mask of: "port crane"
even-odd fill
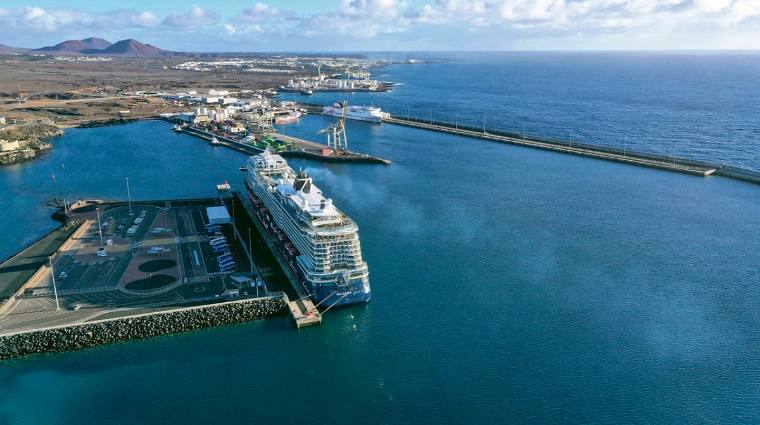
[[[318,81],[322,81],[323,79],[321,72],[321,66],[325,65],[325,63],[323,62],[319,62],[317,63],[312,63],[311,65],[317,68],[318,74]]]
[[[340,120],[324,129],[318,131],[318,134],[327,133],[327,146],[337,151],[348,151],[347,140],[345,130],[345,123],[348,104],[347,100],[344,100],[342,107],[342,116]]]

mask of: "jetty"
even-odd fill
[[[277,153],[286,158],[300,158],[332,163],[358,163],[390,165],[392,161],[372,156],[350,151],[341,152],[341,155],[325,155],[321,152],[327,147],[326,145],[290,136],[280,135],[276,136],[291,146],[287,149],[283,150]],[[210,141],[215,137],[219,145],[250,155],[255,155],[261,153],[264,149],[232,139],[194,128],[190,126],[183,126],[182,129],[185,133]]]

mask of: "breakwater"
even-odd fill
[[[20,333],[0,337],[0,360],[32,354],[61,352],[103,345],[116,342],[147,338],[230,324],[240,323],[268,318],[287,314],[286,303],[282,297],[269,297],[208,305],[100,321]]]
[[[391,117],[383,120],[389,123],[483,139],[487,140],[536,148],[618,162],[703,176],[712,175],[718,175],[760,184],[760,172],[731,165],[658,154],[583,143],[567,140],[560,140],[501,131],[455,124],[404,117]]]

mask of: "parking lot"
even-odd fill
[[[100,221],[94,208],[78,213],[75,209],[71,215],[90,220],[89,227],[63,251],[53,258],[53,274],[59,297],[60,310],[56,309],[49,269],[0,319],[0,333],[6,330],[69,323],[91,319],[113,309],[134,308],[148,305],[217,297],[237,288],[230,276],[230,272],[241,273],[250,272],[250,263],[242,243],[235,235],[231,224],[224,224],[210,232],[205,226],[209,223],[206,207],[218,204],[218,200],[134,203],[130,206],[121,204],[100,206]],[[223,252],[215,250],[209,239],[223,237],[230,257],[238,266],[232,271],[220,271],[218,258]],[[135,285],[141,288],[159,279],[176,283],[150,291],[134,291]]]

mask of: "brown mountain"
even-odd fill
[[[81,52],[85,54],[91,54],[112,56],[131,57],[159,58],[164,57],[172,57],[176,55],[174,52],[160,49],[148,44],[145,44],[133,39],[119,41],[104,49],[86,49]]]
[[[92,48],[90,45],[80,40],[69,40],[60,43],[54,46],[46,46],[35,50],[42,52],[50,52],[73,53],[79,53],[86,49]]]
[[[24,53],[28,52],[29,49],[19,48],[14,47],[5,45],[4,44],[0,44],[0,54]]]
[[[91,49],[105,49],[114,44],[106,40],[99,38],[91,37],[81,40],[81,41],[89,45]]]
[[[82,40],[71,40],[65,41],[54,46],[49,46],[37,49],[35,51],[63,54],[79,54],[109,56],[132,57],[157,58],[175,56],[175,53],[144,44],[134,39],[122,40],[113,44],[106,40],[93,37]]]

